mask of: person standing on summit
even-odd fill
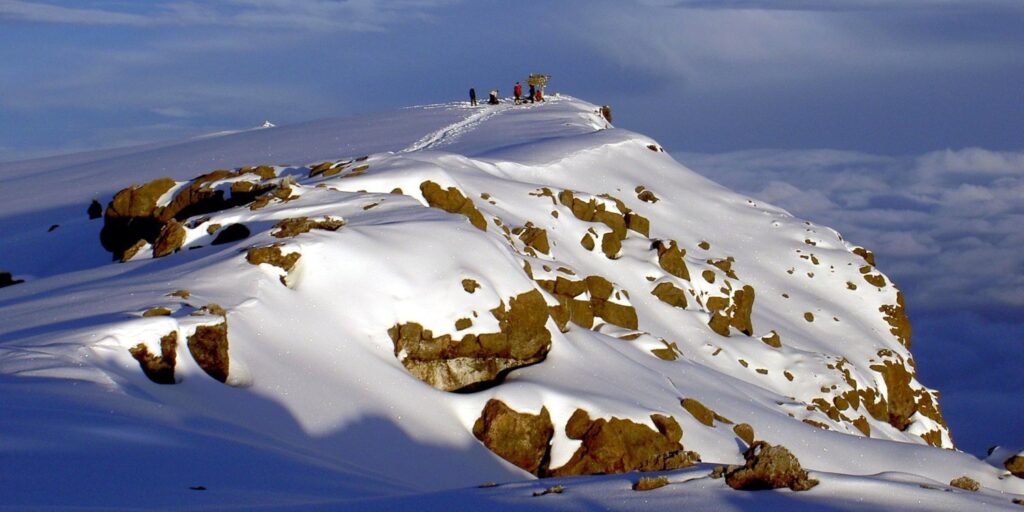
[[[470,100],[471,106],[477,106],[477,104],[476,93],[475,88],[470,88],[469,93]]]
[[[521,104],[522,92],[522,88],[521,84],[517,80],[514,87],[514,104]]]
[[[535,86],[532,82],[530,85],[529,92],[529,98],[530,103],[534,103],[535,94],[536,88],[535,90]]]

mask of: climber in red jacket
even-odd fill
[[[521,104],[522,92],[522,87],[520,83],[516,82],[514,89],[514,104]]]

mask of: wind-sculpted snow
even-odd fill
[[[953,448],[935,393],[916,380],[903,298],[863,250],[846,243],[838,233],[725,190],[680,166],[647,137],[611,127],[595,105],[557,96],[543,104],[472,111],[456,105],[427,107],[409,115],[419,123],[436,111],[437,125],[398,138],[400,152],[371,151],[386,143],[374,140],[292,162],[255,161],[241,150],[235,166],[191,172],[174,167],[183,154],[165,153],[166,177],[149,174],[141,184],[127,174],[105,175],[104,219],[88,220],[89,192],[79,197],[81,218],[45,235],[26,230],[5,239],[27,241],[15,250],[65,252],[86,243],[85,260],[59,260],[41,274],[29,253],[3,261],[4,269],[26,282],[0,289],[0,396],[12,396],[4,457],[25,479],[47,473],[33,458],[43,424],[71,425],[108,410],[120,420],[105,430],[96,419],[76,435],[47,439],[55,451],[84,450],[80,471],[89,472],[162,443],[203,448],[208,457],[235,457],[243,445],[261,471],[277,471],[272,464],[301,468],[302,484],[282,473],[277,484],[247,479],[252,468],[213,464],[219,472],[202,471],[169,449],[156,465],[111,471],[132,492],[102,495],[74,485],[46,495],[41,489],[3,488],[12,505],[83,504],[102,506],[165,506],[200,484],[213,504],[295,506],[376,497],[401,509],[399,496],[529,478],[639,470],[675,470],[699,481],[712,509],[728,500],[726,483],[686,467],[697,463],[740,464],[754,440],[787,449],[818,484],[800,501],[835,492],[852,501],[856,485],[916,497],[920,488],[897,482],[949,482],[966,475],[982,486],[974,497],[950,501],[950,510],[967,500],[995,504],[999,492],[1024,492],[1024,483],[1001,478],[1007,470],[943,448]],[[575,480],[559,480],[565,492],[535,498],[541,504],[573,503]],[[362,126],[333,126],[332,139],[358,138]],[[644,494],[669,493],[677,479]],[[37,409],[60,395],[60,409]],[[60,183],[60,171],[38,177]]]

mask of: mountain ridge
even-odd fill
[[[740,464],[743,444],[731,426],[746,422],[756,437],[787,446],[811,472],[862,475],[901,471],[942,483],[968,472],[991,492],[1023,492],[1020,483],[970,456],[926,448],[925,443],[952,448],[934,393],[916,381],[901,294],[875,266],[870,252],[845,241],[838,233],[728,191],[677,164],[650,138],[612,127],[593,104],[557,95],[546,104],[474,109],[450,103],[360,119],[329,133],[265,130],[231,135],[239,164],[195,178],[196,152],[180,148],[161,153],[167,164],[185,161],[168,182],[151,181],[168,168],[154,165],[133,177],[154,185],[129,188],[119,173],[99,185],[41,201],[38,191],[55,187],[41,179],[0,212],[0,222],[30,215],[29,205],[81,205],[77,217],[48,233],[23,222],[3,243],[22,250],[0,267],[28,280],[0,292],[6,327],[1,333],[0,372],[12,387],[22,378],[47,378],[41,397],[84,379],[127,398],[132,407],[167,409],[169,418],[139,424],[157,438],[191,431],[197,445],[223,436],[228,442],[214,449],[235,455],[255,439],[268,439],[249,457],[309,462],[301,471],[353,482],[347,490],[304,489],[304,499],[398,495],[525,478],[527,474],[477,441],[489,427],[475,427],[490,399],[520,413],[550,415],[549,468],[565,466],[585,445],[567,425],[579,409],[589,414],[588,430],[619,418],[693,451],[706,463]],[[79,182],[133,165],[123,152],[114,162],[65,171]],[[290,166],[267,162],[264,143],[277,132],[296,155]],[[84,220],[85,194],[104,189],[105,219]],[[38,257],[54,247],[73,247],[87,254],[76,263]],[[240,474],[222,466],[221,483],[237,494],[252,489]],[[219,426],[184,430],[177,415]],[[150,382],[171,361],[171,386]],[[89,392],[77,407],[109,401],[102,392]],[[30,440],[31,405],[18,407]],[[112,256],[97,241],[122,237]],[[179,461],[173,472],[180,480],[194,467]],[[290,503],[284,493],[251,503]],[[347,135],[345,146],[322,147]],[[455,452],[459,466],[443,463]]]

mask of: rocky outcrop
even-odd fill
[[[159,384],[176,384],[174,372],[176,363],[177,331],[172,331],[160,339],[161,354],[158,356],[150,353],[146,345],[141,343],[129,349],[130,355],[138,361],[143,372],[152,382]]]
[[[659,476],[657,477],[640,477],[638,481],[632,485],[632,490],[637,491],[647,491],[663,487],[669,484],[669,479],[665,476]]]
[[[630,305],[617,302],[615,300],[624,300],[626,296],[604,277],[593,275],[580,280],[573,280],[558,275],[555,280],[538,279],[537,283],[559,300],[559,306],[551,307],[551,315],[564,332],[568,321],[590,330],[594,325],[595,318],[600,318],[611,324],[630,329],[637,329],[639,323],[635,308]],[[577,298],[586,293],[589,298],[583,299]]]
[[[687,306],[687,301],[685,291],[676,287],[672,283],[666,282],[661,282],[650,292],[654,295],[661,301],[672,306],[685,309]]]
[[[723,416],[720,415],[697,400],[690,398],[683,398],[679,404],[693,416],[693,417],[706,426],[713,427],[716,420],[723,423],[732,424],[733,422]]]
[[[1004,461],[1004,467],[1012,474],[1016,477],[1024,479],[1024,452],[1022,452],[1009,458]]]
[[[699,462],[699,456],[693,452],[685,452],[680,442],[682,430],[674,418],[659,415],[651,416],[659,430],[625,419],[616,418],[591,420],[586,412],[578,409],[565,428],[569,438],[581,439],[581,445],[566,464],[549,472],[548,476],[568,476],[590,474],[622,473],[632,471],[658,471],[684,468]]]
[[[910,349],[912,341],[912,328],[905,311],[903,292],[897,291],[896,298],[896,304],[888,304],[880,306],[879,310],[883,315],[883,319],[890,325],[890,331],[905,348]]]
[[[267,264],[281,268],[285,271],[285,275],[280,277],[281,283],[288,287],[289,284],[287,280],[288,274],[294,267],[302,255],[297,252],[291,252],[285,255],[281,249],[284,244],[278,243],[271,246],[249,248],[246,254],[246,261],[252,265]]]
[[[0,288],[17,284],[22,283],[25,281],[21,279],[14,279],[12,274],[9,272],[0,272]]]
[[[176,220],[170,219],[162,228],[157,238],[153,244],[153,257],[156,258],[166,256],[181,249],[187,234],[185,227]]]
[[[949,486],[973,492],[979,491],[981,486],[977,481],[965,475],[950,481]]]
[[[227,226],[217,232],[217,235],[211,243],[211,245],[219,245],[238,241],[249,237],[251,232],[244,224],[236,223]]]
[[[236,171],[218,170],[197,177],[178,189],[166,205],[157,205],[161,198],[178,184],[170,178],[160,178],[139,186],[132,186],[117,192],[103,213],[104,223],[100,236],[103,247],[112,253],[115,260],[127,261],[129,249],[138,246],[141,240],[154,245],[170,221],[182,221],[192,216],[214,212],[250,203],[257,198],[276,190],[279,186],[265,181],[274,177],[273,168],[262,166],[257,168],[243,168]],[[226,197],[224,191],[215,186],[219,182],[251,173],[257,181],[245,180],[233,182],[230,187],[230,196]]]
[[[277,238],[283,238],[294,237],[300,234],[309,232],[314,229],[330,231],[336,231],[346,224],[344,220],[330,217],[326,217],[321,220],[316,220],[305,217],[283,219],[272,227],[276,230],[271,235]]]
[[[547,409],[543,407],[538,415],[516,412],[498,399],[490,399],[472,428],[474,436],[493,452],[505,460],[536,476],[542,476],[547,469],[551,440],[554,433],[554,429]]]
[[[725,474],[726,483],[733,489],[742,490],[763,490],[787,487],[794,491],[803,491],[811,489],[820,482],[810,478],[797,459],[785,447],[772,445],[763,441],[757,441],[744,452],[745,464],[730,471]]]
[[[748,336],[753,335],[753,327],[750,318],[755,297],[755,288],[745,284],[742,289],[733,291],[732,301],[718,297],[713,297],[707,301],[707,307],[712,314],[708,325],[716,333],[723,336],[730,336],[730,326]]]
[[[531,290],[510,299],[508,310],[503,303],[490,312],[499,322],[500,331],[495,333],[467,334],[457,337],[451,334],[436,335],[415,322],[397,324],[387,331],[394,345],[394,354],[411,374],[433,387],[446,391],[470,391],[500,382],[508,371],[542,361],[550,349],[551,335],[546,326],[549,315],[547,303],[539,291]]]
[[[673,239],[668,241],[659,241],[654,244],[658,257],[659,266],[668,273],[679,278],[689,281],[690,277],[689,271],[684,260],[686,251],[680,248]]]
[[[458,189],[454,187],[443,188],[439,185],[431,181],[425,181],[421,183],[420,189],[424,199],[430,207],[441,209],[449,213],[465,215],[474,227],[483,231],[488,230],[486,221],[471,199],[467,197]]]
[[[222,322],[214,325],[201,325],[197,327],[193,335],[188,337],[187,346],[194,360],[209,376],[223,383],[227,381],[229,370],[228,337],[227,322],[226,317]]]

